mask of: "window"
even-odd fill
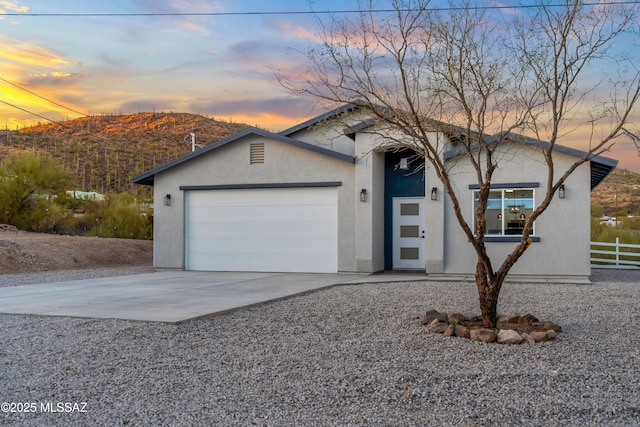
[[[524,188],[502,189],[490,190],[488,204],[486,214],[486,228],[485,232],[487,236],[516,236],[522,234],[524,227],[524,223],[533,210],[534,206],[534,190]],[[478,203],[478,190],[474,190],[474,214]],[[532,228],[530,235],[535,234]]]

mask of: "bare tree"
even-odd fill
[[[395,0],[392,13],[375,11],[374,2],[362,7],[357,19],[335,19],[320,23],[321,43],[306,51],[309,67],[296,76],[282,77],[281,82],[290,89],[329,103],[348,103],[356,100],[376,121],[367,131],[379,134],[388,149],[410,148],[425,159],[425,167],[433,168],[448,196],[457,221],[477,254],[475,275],[483,324],[495,328],[499,293],[507,274],[531,243],[529,236],[535,221],[548,207],[559,188],[578,167],[606,151],[622,136],[638,142],[638,135],[629,123],[640,93],[639,73],[633,62],[622,54],[612,55],[613,44],[621,40],[636,40],[635,26],[636,10],[624,5],[585,5],[576,0],[559,5],[547,2],[510,12],[473,6],[469,3],[452,3],[445,9],[431,8],[428,0]],[[509,255],[498,265],[489,257],[485,243],[486,217],[493,174],[500,165],[500,148],[520,133],[529,135],[541,142],[536,146],[543,156],[548,176],[544,199],[526,219],[520,240]],[[466,220],[451,179],[452,166],[444,161],[443,151],[452,147],[473,166],[479,189],[473,222]],[[593,128],[585,155],[565,170],[555,170],[554,151],[557,141],[574,131],[587,103],[590,108],[586,120]],[[606,62],[610,72],[594,83],[589,72]],[[449,135],[449,144],[443,144],[433,133]],[[610,99],[595,101],[604,92]]]

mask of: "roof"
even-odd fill
[[[357,101],[352,103],[348,103],[315,117],[308,120],[304,122],[282,131],[277,134],[287,136],[315,125],[323,121],[331,118],[348,111],[358,109],[362,104]]]
[[[591,172],[590,177],[591,177],[590,188],[592,190],[603,181],[606,176],[617,166],[618,161],[613,159],[602,156],[596,156],[585,151],[565,146],[554,144],[553,151],[579,158],[587,158],[590,163]],[[519,142],[532,146],[540,147],[547,150],[551,144],[547,141],[543,141],[517,134],[509,133],[503,137],[512,141]],[[444,158],[449,159],[463,154],[463,150],[455,148],[444,153]],[[492,137],[490,138],[498,138],[499,134]]]
[[[605,179],[607,175],[617,166],[618,162],[617,160],[601,156],[595,156],[585,151],[573,148],[555,144],[553,150],[561,153],[580,158],[589,158],[591,173],[591,183],[590,188],[592,190]],[[507,137],[514,140],[517,140],[529,145],[539,146],[544,149],[548,149],[551,143],[544,141],[540,141],[536,139],[516,134],[508,134]]]
[[[347,155],[291,138],[281,134],[272,133],[255,127],[252,127],[208,145],[203,148],[173,160],[148,171],[133,177],[132,182],[137,184],[146,185],[153,185],[155,175],[200,156],[215,150],[226,145],[250,136],[258,136],[279,141],[304,149],[341,160],[351,163],[355,163],[355,158],[351,156]]]
[[[356,161],[354,157],[307,143],[290,137],[294,133],[311,127],[325,120],[330,119],[348,111],[354,111],[360,108],[365,104],[359,100],[343,105],[278,133],[269,132],[258,128],[252,127],[211,144],[203,148],[157,167],[132,178],[133,183],[145,185],[154,185],[154,175],[233,142],[252,135],[277,140],[291,145],[352,163]],[[619,161],[601,156],[593,156],[589,159],[591,170],[591,187],[592,191],[616,166]],[[503,136],[510,140],[522,142],[529,145],[548,148],[549,142],[541,141],[521,135],[509,133]],[[580,158],[588,157],[588,152],[555,144],[552,150]],[[345,135],[353,137],[353,133],[359,132],[374,124],[370,119],[344,129]],[[454,130],[458,130],[462,133],[466,132],[462,128],[433,120],[433,124],[446,127],[450,133]],[[463,153],[458,149],[454,149],[444,153],[444,159],[450,159]],[[499,135],[485,137],[488,138],[497,138]],[[479,135],[474,132],[474,136]]]
[[[590,176],[591,178],[590,188],[592,190],[603,181],[606,177],[617,165],[618,161],[613,159],[602,156],[593,156],[589,159],[591,170]],[[290,129],[284,132],[294,132],[343,112],[350,108],[355,109],[362,103],[357,101],[354,103],[345,105],[326,114],[310,120],[296,127]],[[511,140],[522,142],[529,145],[541,146],[543,148],[548,148],[551,143],[512,133],[507,133],[504,137]],[[369,119],[343,129],[344,134],[355,140],[355,133],[363,131],[369,127],[375,125],[375,120]],[[468,132],[465,128],[430,119],[428,120],[439,128],[444,128],[446,133],[451,140],[455,137],[454,132],[458,132],[458,134],[464,134]],[[580,158],[588,157],[588,153],[584,151],[556,144],[555,144],[552,150]],[[456,156],[462,154],[462,150],[455,148],[444,153],[444,158],[448,159]],[[498,134],[493,136],[487,135],[484,137],[489,140],[497,138],[502,135]],[[473,131],[471,133],[474,138],[478,138],[480,134]]]

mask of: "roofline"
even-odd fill
[[[276,140],[304,149],[354,164],[357,161],[355,157],[347,155],[278,134],[272,133],[255,127],[251,127],[208,145],[201,149],[175,159],[132,178],[132,182],[136,184],[147,185],[153,185],[154,181],[154,176],[159,173],[188,161],[194,158],[241,139],[253,135]]]
[[[505,140],[510,140],[534,146],[539,146],[545,149],[549,149],[550,143],[546,141],[542,141],[529,137],[513,133],[509,133],[503,136]],[[581,150],[557,144],[555,144],[553,150],[576,157],[582,158],[588,155],[588,152]],[[617,160],[598,155],[588,159],[597,162],[607,166],[616,167],[618,162]],[[460,150],[452,149],[443,154],[445,159],[450,159],[464,153]],[[499,134],[489,138],[499,138]]]
[[[585,151],[557,144],[554,144],[553,151],[579,158],[585,158],[591,163],[591,191],[618,165],[618,160],[598,155],[590,155]],[[548,149],[551,144],[546,141],[542,141],[529,137],[509,132],[505,134],[498,134],[490,138],[497,138],[499,137],[516,142],[521,142],[527,145],[533,146],[537,146]],[[445,160],[464,154],[461,150],[452,149],[443,154]]]
[[[318,123],[336,116],[350,110],[354,110],[360,108],[362,104],[357,101],[349,103],[343,105],[318,116],[312,118],[306,121],[292,127],[284,130],[277,134],[284,136],[288,136],[294,133],[299,131],[310,127]]]
[[[530,145],[537,145],[548,150],[550,143],[546,141],[541,141],[533,138],[517,134],[509,133],[505,135],[506,138],[520,141]],[[587,157],[589,153],[582,150],[561,145],[555,143],[553,150],[576,157],[582,158]],[[618,162],[617,160],[599,155],[589,157],[589,160],[614,168],[617,166]]]

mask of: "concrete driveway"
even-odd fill
[[[168,271],[84,280],[0,288],[0,314],[22,314],[95,318],[107,318],[174,323],[225,313],[235,309],[288,297],[340,284],[418,280],[425,280],[425,274],[395,274],[385,275],[264,273]]]

